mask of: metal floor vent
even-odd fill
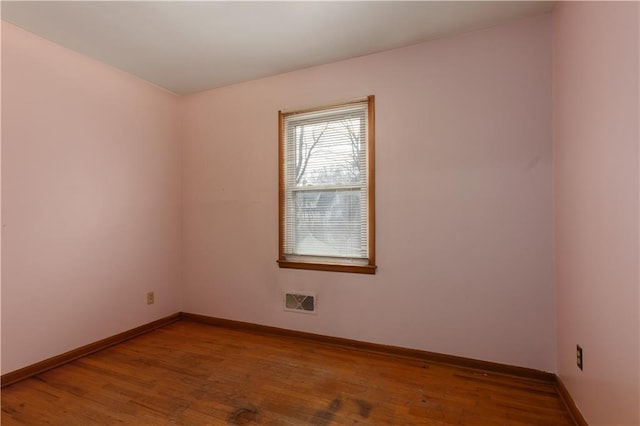
[[[315,294],[286,293],[285,292],[284,303],[284,309],[287,311],[299,312],[313,314],[317,314],[317,298]]]

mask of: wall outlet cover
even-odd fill
[[[580,370],[583,370],[583,350],[581,346],[579,345],[577,345],[576,354],[576,359],[577,365]]]

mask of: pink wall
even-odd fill
[[[204,92],[181,99],[183,130],[183,225],[184,311],[328,335],[452,354],[550,371],[555,371],[555,331],[552,230],[551,19],[546,15],[482,31]],[[277,268],[277,111],[329,103],[370,94],[376,95],[377,212],[378,272],[375,276],[282,269]],[[303,315],[282,311],[282,295],[285,289],[318,293],[319,315]]]
[[[639,285],[639,141],[640,87],[639,46],[640,4],[636,2],[564,2],[557,5],[553,14],[554,50],[554,165],[558,350],[558,374],[566,385],[590,425],[640,425],[640,322]],[[584,372],[576,367],[575,355],[576,343],[584,349]]]
[[[8,372],[179,311],[180,245],[180,152],[177,136],[177,98],[135,78],[58,46],[9,24],[2,23],[2,245],[2,373]],[[156,292],[156,305],[147,306],[145,295],[150,289]]]
[[[2,292],[2,261],[1,263],[2,255],[2,238],[0,238],[0,371],[1,373],[2,359],[2,333],[1,328],[2,308],[1,298]],[[2,155],[2,138],[0,134],[0,187],[2,187],[2,163],[1,159]],[[0,192],[0,236],[2,232],[2,202],[1,189]],[[2,102],[0,101],[0,132],[1,134],[2,124]],[[2,77],[2,56],[0,53],[0,81]],[[0,99],[2,99],[2,85],[0,82]],[[2,44],[2,30],[0,32],[0,47]]]

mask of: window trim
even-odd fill
[[[369,274],[376,274],[375,237],[375,119],[374,96],[370,95],[364,98],[313,108],[288,112],[278,111],[278,136],[279,148],[278,152],[279,184],[279,251],[278,264],[280,268],[286,268],[312,270]],[[361,102],[366,100],[368,105],[367,146],[367,159],[368,181],[367,193],[368,199],[368,262],[364,264],[332,263],[327,261],[295,260],[288,260],[285,254],[285,196],[285,184],[286,180],[285,173],[286,154],[284,137],[285,133],[284,116],[311,112],[315,112]]]

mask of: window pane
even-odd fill
[[[306,123],[295,126],[295,186],[328,185],[344,185],[358,183],[363,175],[364,162],[362,144],[365,138],[362,134],[362,121],[364,121],[359,117],[338,120]]]
[[[360,189],[352,190],[302,191],[294,192],[295,214],[295,233],[293,254],[338,257],[360,257],[364,256],[361,228],[361,210],[360,206],[362,193]]]

